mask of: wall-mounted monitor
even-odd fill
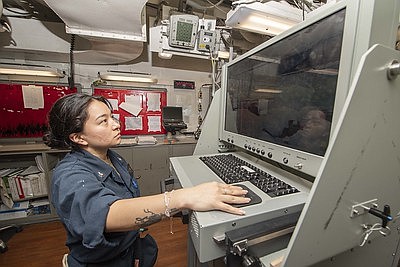
[[[196,35],[198,30],[198,17],[195,15],[182,14],[182,15],[170,15],[169,34],[169,45],[175,47],[186,48],[190,49],[194,48],[196,39]]]

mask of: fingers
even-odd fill
[[[239,186],[229,185],[221,185],[221,194],[223,195],[227,195],[242,196],[246,195],[248,191],[243,189],[243,188]]]
[[[251,199],[246,197],[241,196],[225,195],[223,197],[222,195],[222,200],[224,203],[235,204],[244,204],[250,202]]]
[[[222,184],[221,187],[221,195],[222,193],[221,200],[222,202],[219,208],[220,210],[234,214],[240,215],[244,215],[245,211],[239,208],[234,207],[229,204],[244,204],[250,202],[251,200],[250,198],[244,197],[247,193],[248,191],[239,186],[230,185],[226,185]]]
[[[185,194],[186,192],[186,197],[183,198],[185,203],[181,206],[194,210],[201,211],[218,210],[238,215],[244,215],[245,213],[242,209],[232,206],[232,204],[245,204],[251,201],[251,199],[244,196],[249,192],[238,186],[215,182],[210,182],[208,183],[201,184],[189,189],[182,189]],[[204,198],[205,194],[209,197]]]
[[[222,203],[218,209],[222,211],[237,215],[245,215],[245,211],[239,208],[237,208],[225,203]]]

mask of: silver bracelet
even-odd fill
[[[170,191],[171,192],[165,191],[164,194],[164,200],[165,208],[165,212],[164,212],[167,217],[171,217],[171,209],[169,207],[171,196],[171,195],[174,190]]]

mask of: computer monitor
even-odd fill
[[[165,106],[163,107],[162,108],[162,115],[163,121],[168,122],[183,122],[183,114],[182,107],[170,106]]]
[[[179,131],[187,128],[187,126],[184,122],[183,118],[183,114],[182,107],[170,106],[165,106],[163,107],[162,108],[162,122],[163,126],[166,130],[168,132],[172,134],[176,134],[176,131]]]
[[[344,32],[353,30],[348,25],[346,30],[346,6],[339,7],[335,10],[310,19],[307,26],[302,25],[298,28],[276,37],[245,54],[224,66],[222,124],[220,135],[220,139],[256,154],[261,157],[277,162],[301,172],[315,177],[328,146],[331,134],[345,99],[351,78],[351,70],[347,69],[348,65],[341,67],[341,61],[351,62],[353,55],[342,51],[344,41],[348,47],[354,45],[345,36]]]

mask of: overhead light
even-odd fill
[[[282,90],[269,88],[260,88],[255,90],[254,91],[254,92],[261,93],[265,93],[278,94],[282,93]]]
[[[0,75],[15,75],[30,76],[51,77],[56,77],[61,78],[65,76],[65,75],[57,70],[45,67],[41,67],[27,66],[22,65],[17,67],[11,67],[6,65],[2,66],[0,64]]]
[[[279,2],[271,1],[266,3],[254,2],[256,3],[238,5],[235,9],[229,11],[225,22],[227,26],[266,35],[277,35],[287,30],[298,23],[302,21],[302,10],[293,7]]]
[[[157,83],[158,81],[157,79],[150,77],[149,78],[150,74],[146,74],[130,72],[119,72],[112,71],[104,73],[99,73],[99,77],[103,80],[110,81],[130,82],[145,83]]]

